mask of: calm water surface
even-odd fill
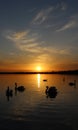
[[[26,75],[0,75],[0,129],[3,130],[14,130],[19,129],[26,130],[58,130],[56,129],[65,130],[78,130],[78,76],[76,75],[62,75],[42,74],[28,74]],[[51,98],[46,96],[45,92],[47,84],[49,86],[56,86],[58,93],[55,98]],[[15,83],[16,81],[18,85],[22,85],[25,86],[25,91],[23,92],[15,92]],[[13,96],[11,97],[7,97],[6,95],[6,91],[8,85],[13,91]],[[72,81],[76,80],[76,86],[69,86],[69,82],[74,82]],[[47,82],[44,82],[43,79],[47,79]],[[65,81],[63,81],[63,78],[65,78]]]

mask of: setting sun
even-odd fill
[[[37,71],[41,71],[41,67],[39,66],[37,66],[36,69]]]

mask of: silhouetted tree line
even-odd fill
[[[78,70],[68,70],[66,71],[55,71],[43,72],[0,72],[0,74],[69,74],[72,75],[70,74],[77,75],[78,75]]]

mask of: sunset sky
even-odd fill
[[[0,71],[20,71],[18,70],[27,71],[35,71],[39,69],[40,70],[44,71],[59,70],[78,69],[78,0],[0,0]]]

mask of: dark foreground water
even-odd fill
[[[63,130],[78,130],[78,76],[76,75],[63,75],[41,74],[43,75],[38,74],[34,74],[28,75],[0,75],[0,130],[45,130],[58,130],[56,129]],[[50,86],[56,86],[58,93],[54,98],[47,97],[45,93],[45,90],[47,85]],[[15,83],[16,81],[18,85],[22,85],[25,86],[25,91],[23,92],[15,92]],[[6,96],[6,91],[8,85],[13,91],[13,96]],[[70,87],[69,82],[74,82],[72,81],[76,80],[76,86],[71,86]],[[43,79],[47,79],[47,82],[44,82]]]

